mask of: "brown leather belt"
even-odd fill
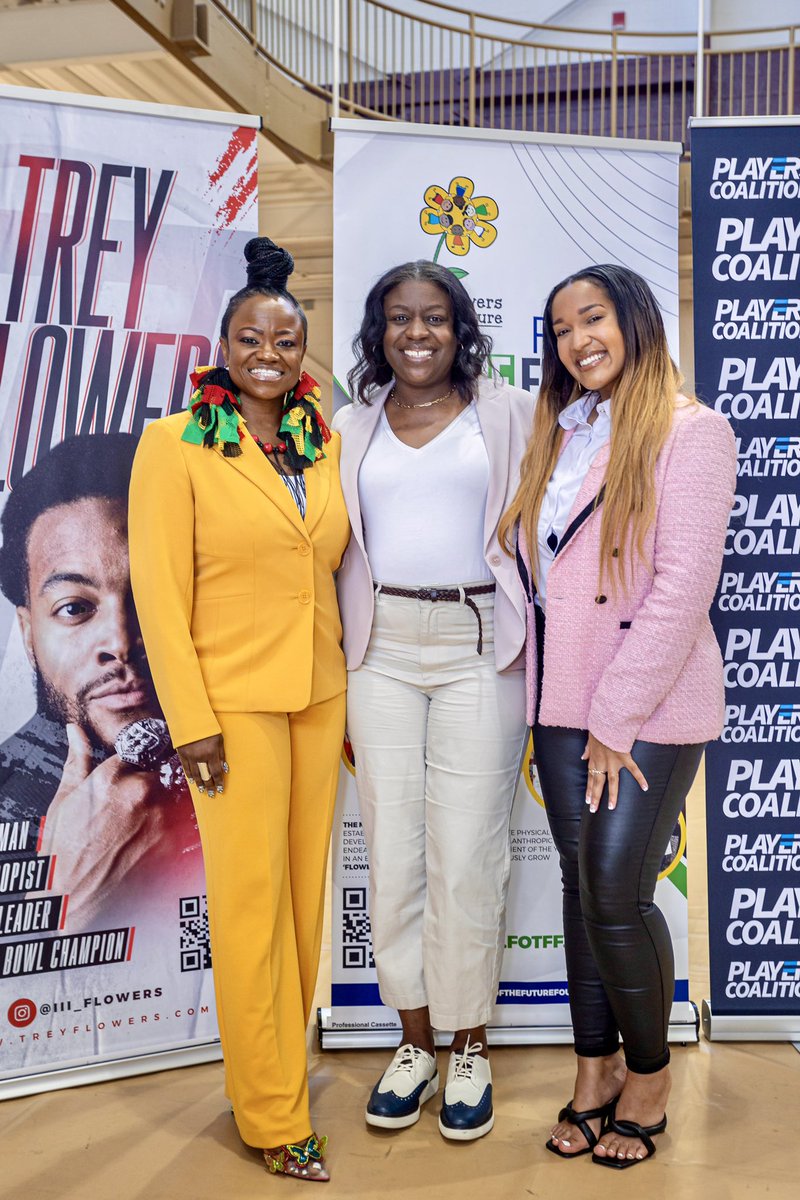
[[[425,587],[413,589],[388,586],[377,583],[373,584],[377,593],[390,596],[436,602],[462,602],[474,612],[478,623],[477,653],[482,656],[483,642],[482,622],[479,609],[471,597],[491,594],[496,591],[496,584],[494,582],[460,588]]]

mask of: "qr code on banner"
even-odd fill
[[[374,962],[371,947],[371,931],[369,917],[367,911],[367,889],[347,887],[343,889],[343,909],[342,918],[343,968],[357,968],[374,967]]]
[[[211,968],[211,955],[206,895],[201,896],[180,898],[180,950],[181,972],[187,972]]]

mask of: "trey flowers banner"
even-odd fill
[[[131,595],[127,541],[127,490],[137,440],[147,422],[186,406],[190,370],[213,359],[220,312],[238,276],[243,243],[256,230],[257,136],[253,121],[210,113],[162,117],[154,107],[115,110],[89,106],[80,98],[4,88],[0,103],[0,651],[0,1082],[59,1068],[211,1042],[216,1038],[201,851],[190,797],[154,692]]]

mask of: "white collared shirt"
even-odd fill
[[[556,547],[567,526],[569,515],[591,464],[602,447],[608,442],[611,432],[611,400],[599,401],[597,392],[588,392],[566,407],[559,416],[559,424],[567,431],[573,430],[572,436],[558,459],[543,497],[538,526],[538,545],[539,563],[536,601],[545,609],[547,575],[554,559]],[[587,419],[596,405],[597,413],[594,423],[590,424]]]

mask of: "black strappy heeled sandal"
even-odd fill
[[[587,1146],[579,1150],[570,1152],[562,1150],[551,1138],[545,1143],[545,1148],[551,1152],[565,1159],[576,1158],[591,1152],[597,1144],[600,1135],[603,1131],[605,1123],[610,1116],[618,1098],[616,1097],[606,1104],[597,1108],[579,1112],[574,1109],[571,1101],[558,1113],[558,1121],[567,1121],[578,1129],[587,1141]],[[600,1134],[595,1134],[587,1122],[593,1119],[601,1120]]]
[[[593,1153],[592,1158],[593,1163],[615,1169],[626,1169],[646,1161],[655,1155],[656,1149],[652,1137],[665,1131],[667,1124],[666,1113],[661,1121],[654,1125],[645,1127],[631,1120],[619,1119],[612,1115],[607,1124],[606,1131],[610,1131],[627,1138],[637,1138],[641,1141],[647,1153],[643,1158],[627,1158],[621,1159],[611,1155],[599,1156]]]

